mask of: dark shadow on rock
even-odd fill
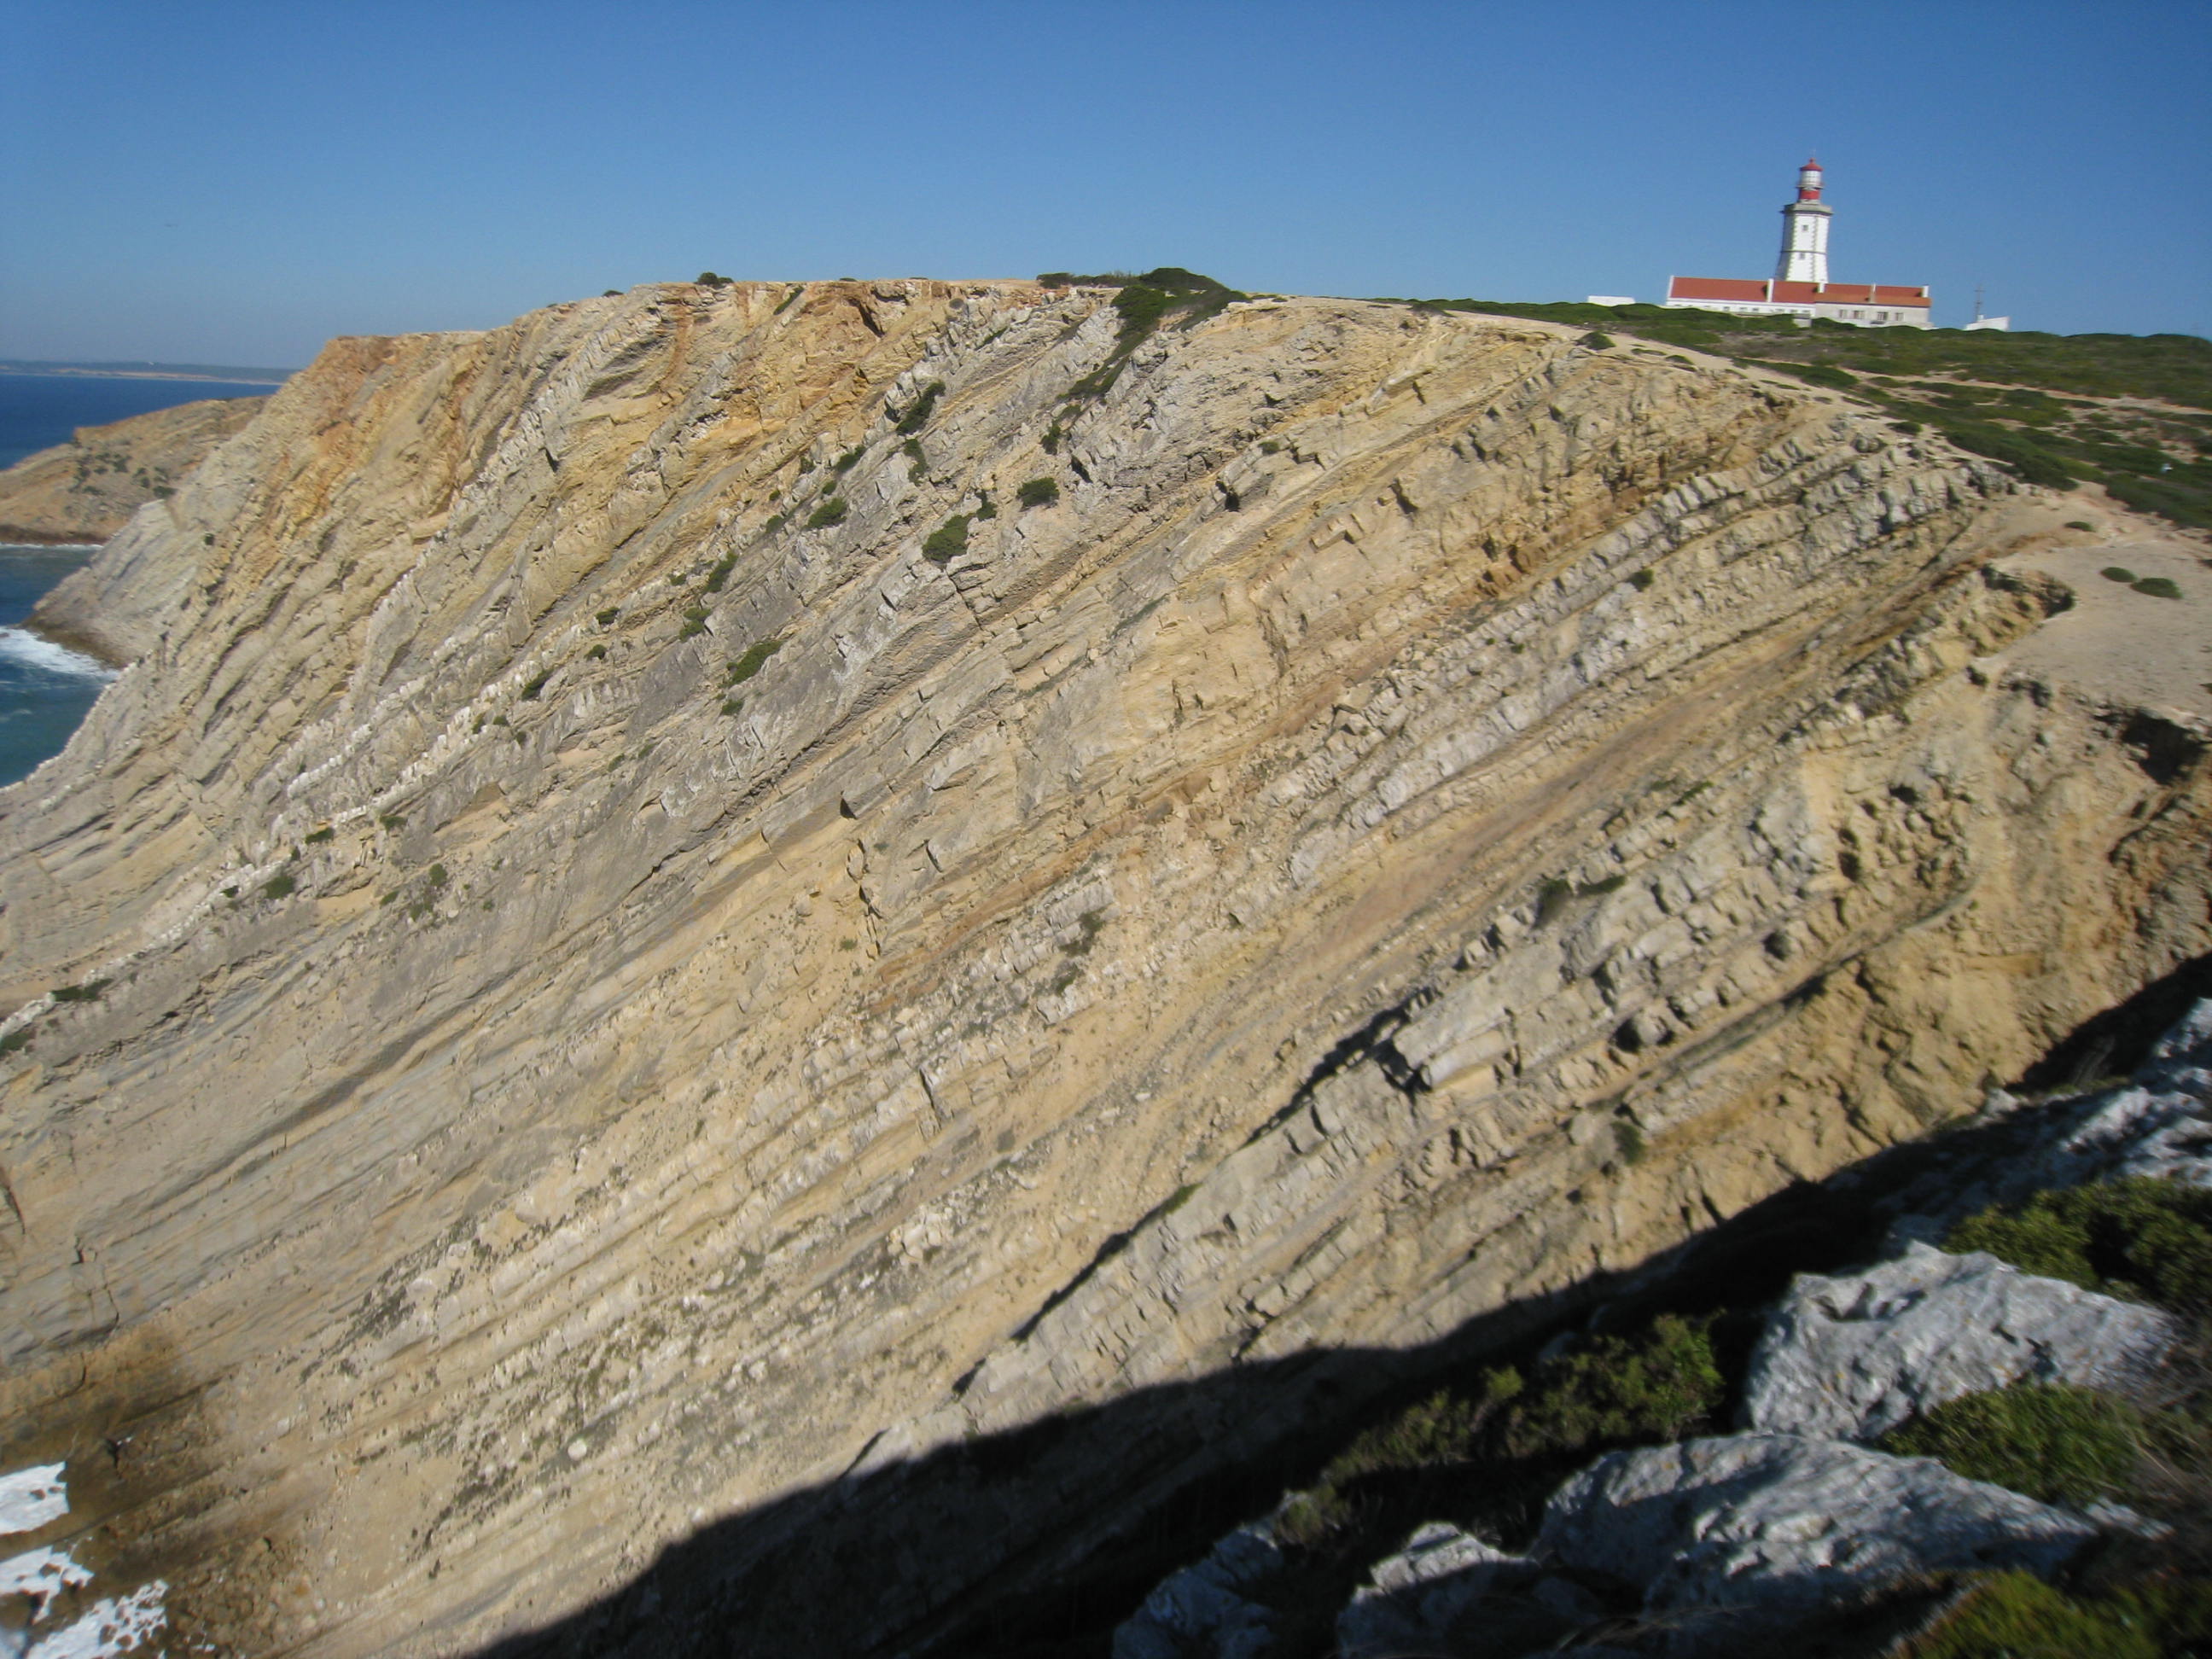
[[[1759,1309],[1801,1272],[1832,1273],[1875,1259],[1895,1218],[1991,1181],[2070,1119],[2058,1104],[1949,1129],[1878,1153],[1820,1183],[1796,1183],[1640,1267],[1480,1316],[1443,1340],[1415,1350],[1324,1350],[1146,1389],[801,1492],[720,1521],[668,1547],[629,1586],[548,1627],[493,1644],[479,1659],[688,1659],[689,1656],[957,1655],[991,1659],[1108,1654],[1113,1630],[1167,1573],[1198,1559],[1231,1527],[1271,1510],[1286,1487],[1304,1484],[1359,1426],[1486,1364],[1520,1361],[1566,1328],[1631,1330],[1660,1312],[1721,1315],[1714,1332],[1733,1376],[1760,1328]],[[2133,1063],[2212,977],[2202,957],[2070,1036],[2046,1064],[2063,1065],[2069,1045],[2112,1038],[2106,1054]],[[1364,1563],[1346,1561],[1313,1566],[1343,1578],[1327,1593],[1348,1595]],[[1412,1476],[1405,1522],[1420,1521],[1421,1481],[1449,1470]]]
[[[2142,1062],[2153,1043],[2180,1018],[2194,1001],[2212,995],[2212,953],[2190,959],[2122,1002],[2082,1023],[2052,1048],[2047,1054],[2024,1074],[2019,1086],[2030,1092],[2081,1086],[2102,1079],[2130,1073]]]

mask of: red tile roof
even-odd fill
[[[1859,305],[1925,308],[1931,303],[1929,289],[1923,286],[1887,285],[1830,283],[1824,284],[1774,280],[1708,278],[1676,276],[1670,279],[1668,298],[1678,300],[1702,300],[1740,303]]]

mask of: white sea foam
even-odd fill
[[[0,659],[58,675],[110,680],[117,678],[117,672],[92,658],[17,628],[0,626]]]
[[[70,1508],[61,1462],[28,1468],[0,1476],[0,1535],[33,1530],[67,1514]]]
[[[101,1600],[66,1626],[45,1634],[33,1628],[24,1659],[103,1659],[145,1650],[167,1622],[164,1600],[167,1585],[158,1579],[125,1596]]]

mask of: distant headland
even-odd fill
[[[280,386],[295,373],[293,369],[215,365],[159,363],[148,362],[58,362],[0,359],[0,374],[58,377],[150,379]]]

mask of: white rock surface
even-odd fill
[[[2090,1292],[2063,1281],[2027,1274],[1985,1253],[1952,1255],[1915,1243],[1899,1257],[1855,1273],[1832,1278],[1802,1274],[1770,1315],[1747,1376],[1745,1419],[1754,1431],[1850,1440],[1870,1440],[1920,1412],[1971,1393],[2027,1382],[2121,1386],[2154,1364],[2177,1335],[2172,1320],[2155,1310]]]
[[[1281,1566],[1283,1557],[1263,1525],[1247,1525],[1224,1536],[1202,1562],[1170,1576],[1153,1590],[1138,1613],[1115,1631],[1112,1659],[1259,1659],[1271,1644],[1273,1633],[1271,1613],[1239,1592]]]
[[[1938,1571],[1997,1568],[2051,1571],[2097,1534],[2092,1522],[1994,1486],[1962,1479],[1931,1459],[1897,1458],[1848,1444],[1784,1435],[1747,1434],[1612,1454],[1567,1482],[1549,1503],[1534,1552],[1536,1559],[1641,1585],[1649,1613],[1724,1613],[1731,1635],[1796,1623],[1842,1599]],[[1700,1620],[1681,1624],[1673,1646],[1696,1650]]]
[[[2200,1000],[2156,1045],[2129,1085],[2088,1102],[2083,1119],[2060,1143],[2051,1160],[2054,1175],[2064,1174],[2066,1165],[2087,1165],[2101,1176],[2172,1177],[2200,1186],[2212,1186],[2212,1000]]]
[[[46,1633],[33,1630],[23,1659],[115,1659],[116,1656],[146,1652],[166,1624],[166,1583],[156,1580],[125,1596],[102,1599],[66,1625]]]
[[[1382,1560],[1370,1570],[1370,1583],[1357,1591],[1337,1620],[1338,1649],[1345,1659],[1372,1659],[1431,1648],[1456,1619],[1492,1591],[1501,1577],[1528,1565],[1524,1558],[1510,1555],[1449,1523],[1430,1522],[1415,1530],[1400,1552]]]
[[[34,1530],[67,1514],[70,1508],[61,1462],[27,1468],[0,1475],[0,1535]]]

